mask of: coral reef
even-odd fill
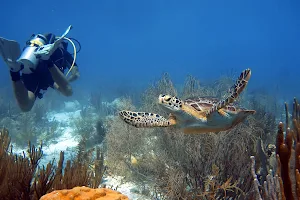
[[[44,118],[46,104],[37,105],[33,111],[22,115],[16,114],[12,108],[9,112],[10,116],[3,112],[7,107],[0,108],[0,115],[7,117],[2,118],[0,124],[5,126],[9,126],[10,134],[16,142],[12,143],[7,129],[1,129],[0,134],[0,199],[43,199],[68,198],[78,193],[78,199],[129,199],[116,191],[104,188],[96,189],[102,183],[103,188],[106,183],[102,181],[103,176],[110,175],[107,179],[122,175],[121,182],[134,181],[136,191],[156,199],[297,199],[300,195],[300,177],[299,173],[300,163],[300,106],[295,99],[292,114],[292,120],[289,120],[288,108],[286,104],[286,122],[278,125],[276,116],[281,115],[280,107],[266,95],[244,94],[238,100],[240,104],[257,111],[256,115],[251,116],[247,120],[229,131],[199,135],[185,135],[179,130],[173,128],[159,129],[138,129],[129,126],[122,122],[118,116],[113,115],[115,110],[143,110],[159,113],[166,114],[156,103],[157,96],[161,93],[167,93],[185,98],[199,96],[215,96],[219,98],[225,96],[232,83],[232,77],[225,76],[211,85],[205,85],[192,76],[188,76],[183,87],[176,89],[169,75],[165,73],[162,78],[148,88],[141,96],[141,104],[137,104],[137,109],[129,98],[118,98],[112,104],[102,102],[103,98],[99,93],[91,94],[90,106],[83,106],[80,112],[67,114],[74,117],[72,121],[74,130],[70,128],[70,133],[75,133],[76,138],[81,138],[77,148],[77,155],[69,160],[65,159],[65,152],[61,152],[59,160],[53,160],[44,166],[38,166],[43,156],[42,145],[36,148],[33,144],[42,139],[48,141],[60,134],[60,124],[55,120],[48,122]],[[28,151],[20,155],[13,154],[12,144],[23,145],[26,140],[30,140]],[[119,184],[115,182],[111,188],[118,188]],[[64,117],[68,124],[70,124],[68,117]]]
[[[93,200],[129,200],[128,197],[118,192],[111,189],[103,188],[93,189],[86,187],[74,187],[73,189],[65,190],[56,190],[41,197],[40,200],[67,200],[71,199],[76,200],[82,200],[86,199]]]
[[[7,115],[0,119],[0,126],[8,128],[10,131],[10,135],[12,139],[12,143],[13,143],[22,148],[26,148],[26,144],[29,140],[34,144],[38,143],[42,140],[45,144],[51,140],[60,136],[60,131],[57,131],[59,127],[59,122],[55,120],[49,121],[46,118],[46,108],[45,103],[41,103],[39,102],[33,107],[32,111],[24,113],[15,113],[11,115]]]
[[[252,166],[251,170],[254,182],[254,187],[255,195],[256,199],[282,199],[291,200],[300,198],[300,177],[299,173],[300,163],[300,106],[296,99],[294,99],[292,115],[292,123],[290,123],[288,110],[288,106],[289,105],[285,104],[286,118],[285,128],[283,122],[279,122],[276,143],[277,166],[277,170],[274,176],[272,170],[267,176],[265,180],[262,186],[259,182],[255,171],[255,157],[251,155]]]
[[[3,128],[0,132],[0,199],[7,200],[13,199],[26,200],[33,200],[38,199],[45,194],[54,190],[65,189],[70,189],[77,186],[86,186],[94,188],[98,187],[102,179],[103,174],[105,170],[103,156],[99,148],[96,149],[96,154],[95,158],[91,158],[92,150],[86,150],[84,145],[79,146],[78,149],[77,157],[72,160],[67,160],[65,167],[63,167],[64,159],[64,152],[60,152],[60,158],[56,166],[54,160],[48,163],[46,167],[45,166],[39,167],[38,164],[43,156],[42,145],[37,148],[29,142],[29,145],[26,156],[25,152],[21,155],[14,154],[10,143],[10,139],[8,130]],[[93,167],[89,167],[91,163],[93,163]]]

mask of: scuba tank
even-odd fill
[[[33,35],[29,41],[27,41],[26,46],[23,51],[21,55],[17,61],[23,64],[24,66],[23,73],[27,74],[30,73],[35,70],[35,69],[39,62],[39,60],[35,54],[34,53],[37,49],[37,48],[47,44],[47,39],[44,35],[40,34],[36,34],[38,35]]]
[[[36,68],[40,60],[49,60],[54,51],[58,48],[60,44],[68,33],[71,30],[72,26],[69,26],[62,36],[57,38],[52,34],[52,38],[47,38],[47,37],[41,34],[33,35],[30,40],[26,43],[26,46],[23,51],[21,55],[17,61],[24,65],[24,69],[21,71],[26,74],[32,73]]]

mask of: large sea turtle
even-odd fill
[[[158,102],[161,107],[170,114],[168,120],[161,115],[147,112],[138,112],[123,110],[119,112],[119,116],[127,123],[138,128],[153,127],[165,127],[174,126],[182,129],[184,133],[203,133],[224,131],[232,128],[244,120],[248,116],[254,114],[255,110],[248,110],[240,108],[233,104],[236,99],[245,88],[251,75],[251,69],[246,69],[241,74],[234,85],[230,90],[229,96],[225,100],[220,100],[216,98],[206,97],[193,98],[182,100],[174,96],[161,94],[158,99]]]

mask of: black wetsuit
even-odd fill
[[[50,59],[46,61],[42,60],[40,60],[40,61],[34,72],[30,74],[22,74],[22,80],[24,84],[27,89],[35,94],[35,96],[41,99],[43,96],[43,94],[47,89],[49,87],[53,88],[54,84],[54,81],[48,68],[48,65],[52,65],[54,64],[64,73],[66,69],[70,68],[73,61],[73,57],[67,50],[67,43],[63,41],[63,47],[59,47],[52,55]]]

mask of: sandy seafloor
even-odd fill
[[[54,157],[56,162],[59,160],[60,151],[65,151],[65,157],[64,161],[73,158],[71,157],[76,155],[73,153],[77,151],[75,149],[79,141],[79,138],[77,138],[71,134],[74,131],[70,121],[75,118],[80,117],[80,106],[75,106],[79,103],[69,102],[65,102],[65,110],[58,112],[50,112],[46,114],[48,121],[56,120],[60,122],[60,129],[58,130],[62,132],[60,137],[55,139],[56,142],[48,142],[46,146],[45,144],[42,149],[43,151],[43,156],[38,166],[46,166],[48,162],[53,160]],[[133,191],[138,191],[137,186],[130,182],[126,182],[122,181],[123,177],[111,175],[104,175],[103,179],[103,183],[109,188],[116,189],[123,194],[128,195],[129,199],[136,200],[152,200],[153,198],[145,196],[140,194]],[[25,149],[18,149],[15,145],[14,149],[14,153],[21,154]]]

